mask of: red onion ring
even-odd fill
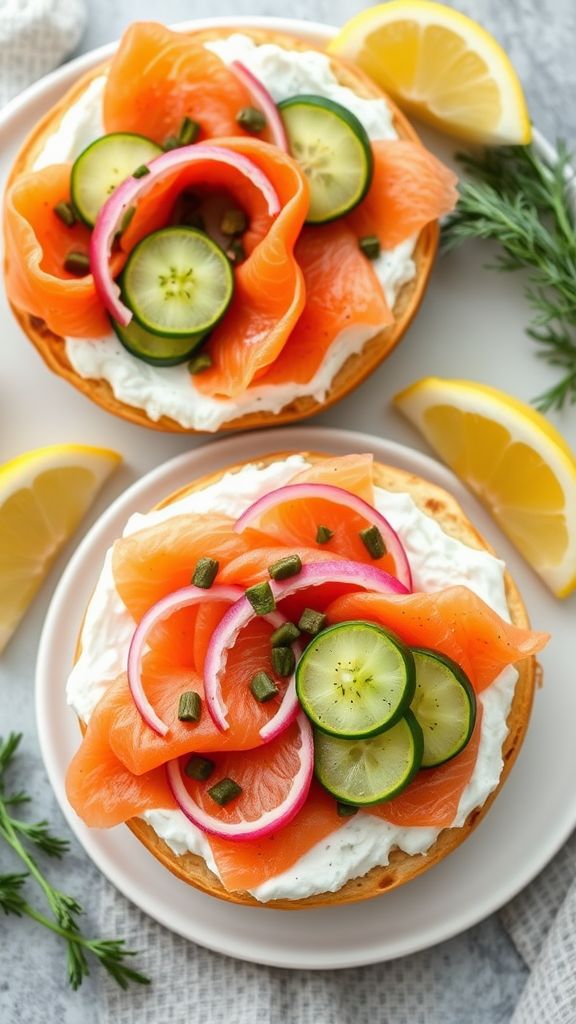
[[[159,735],[165,736],[169,730],[169,726],[160,718],[148,700],[143,688],[141,675],[142,659],[148,638],[153,628],[178,610],[200,603],[215,601],[228,601],[237,603],[243,594],[242,589],[236,586],[215,585],[208,590],[191,585],[180,589],[166,596],[152,606],[145,614],[135,630],[131,641],[128,655],[127,674],[130,691],[135,704],[144,721]]]
[[[231,63],[230,68],[247,88],[255,102],[265,116],[275,145],[285,152],[289,152],[288,140],[283,121],[276,105],[269,91],[260,80],[241,62],[236,60]]]
[[[342,488],[329,484],[307,483],[295,483],[278,488],[264,495],[252,504],[236,521],[234,528],[237,532],[241,532],[266,512],[288,501],[298,499],[322,499],[346,507],[360,515],[379,528],[387,548],[394,561],[398,579],[408,590],[412,590],[412,576],[407,556],[399,537],[386,518],[364,499]]]
[[[127,326],[132,318],[132,312],[121,300],[119,287],[113,279],[109,262],[113,243],[125,212],[146,194],[159,181],[176,170],[194,163],[209,160],[227,164],[249,179],[265,198],[269,213],[272,217],[280,211],[281,205],[273,185],[257,164],[245,156],[230,149],[207,143],[200,143],[178,148],[160,155],[147,164],[150,173],[139,178],[131,176],[118,186],[99,211],[90,241],[90,266],[97,294],[110,315],[123,326]]]
[[[206,833],[226,839],[240,841],[248,841],[262,838],[282,828],[294,818],[305,802],[312,779],[314,763],[314,751],[312,730],[306,716],[301,712],[297,717],[301,740],[300,755],[300,764],[287,797],[279,806],[263,813],[258,821],[227,822],[211,816],[208,812],[198,805],[186,788],[178,758],[168,762],[166,768],[168,784],[180,809],[191,822]]]
[[[304,565],[299,574],[282,581],[269,581],[275,600],[280,600],[303,589],[329,583],[346,583],[384,594],[403,594],[408,592],[406,587],[397,579],[377,567],[342,559]],[[206,655],[204,670],[204,688],[209,711],[217,727],[224,731],[230,728],[226,719],[227,708],[223,701],[220,683],[225,669],[227,652],[234,644],[240,632],[258,614],[244,595],[227,610],[213,633]],[[298,705],[294,680],[291,680],[277,714],[259,731],[262,738],[268,741],[274,738],[293,720],[294,710]]]

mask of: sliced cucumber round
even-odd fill
[[[203,342],[206,337],[206,332],[184,337],[172,337],[153,334],[141,326],[134,318],[126,328],[112,320],[113,328],[122,345],[134,356],[152,365],[161,366],[171,366],[187,361]]]
[[[310,204],[307,221],[316,224],[324,223],[340,217],[352,210],[367,194],[373,175],[373,156],[370,140],[362,124],[352,112],[338,103],[317,95],[298,95],[281,102],[278,106],[286,129],[291,153],[301,166],[310,183]]]
[[[206,234],[196,229],[180,225],[158,230],[145,237],[131,252],[123,274],[123,293],[126,301],[140,325],[153,334],[180,338],[207,332],[214,327],[224,314],[232,298],[234,287],[234,274],[229,260],[221,248]]]
[[[306,714],[317,727],[328,734],[348,738],[361,738],[373,736],[391,727],[410,705],[415,689],[415,673],[412,655],[406,647],[388,632],[374,624],[362,621],[351,621],[330,627],[317,635],[306,648],[297,666],[296,684],[299,700]]]
[[[71,175],[71,195],[74,207],[80,218],[89,226],[94,226],[100,208],[118,186],[138,169],[163,152],[162,148],[146,137],[132,133],[111,133],[98,139],[88,146],[77,158],[73,165]]]
[[[422,732],[413,714],[409,711],[391,728],[376,736],[364,739],[351,740],[327,735],[319,731],[315,732],[315,773],[321,784],[341,802],[358,806],[370,805],[387,801],[406,788],[420,767],[423,747]]]
[[[416,669],[416,689],[411,708],[423,732],[424,744],[422,767],[434,767],[444,763],[457,755],[467,744],[472,734],[476,718],[476,697],[472,685],[460,666],[447,657],[436,651],[422,648],[412,650]]]

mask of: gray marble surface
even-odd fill
[[[503,42],[523,78],[535,122],[552,139],[561,134],[573,142],[576,138],[576,64],[573,53],[576,36],[576,7],[573,0],[461,0],[453,5],[481,20]],[[64,959],[59,942],[26,921],[0,919],[0,1024],[96,1024],[99,994],[95,979],[89,979],[78,993],[72,994],[66,985]],[[446,989],[462,991],[462,1014],[455,1018],[445,1011],[444,1024],[506,1024],[525,980],[525,969],[496,917],[437,948],[438,963],[445,965]],[[49,818],[63,835],[67,831],[44,772],[36,744],[33,703],[34,648],[60,566],[56,566],[30,614],[25,628],[14,640],[0,661],[0,735],[10,729],[23,730],[25,737],[22,750],[35,812]],[[289,7],[277,0],[256,3],[252,0],[212,0],[208,8],[195,0],[163,0],[162,5],[149,0],[89,0],[89,20],[80,50],[84,51],[118,37],[125,25],[135,18],[160,17],[167,22],[208,15],[258,14],[306,17],[340,23],[364,5],[360,0],[294,0]],[[86,927],[89,931],[97,893],[97,871],[73,839],[71,852],[62,868],[55,867],[51,875],[82,900],[86,910]],[[432,993],[436,1011],[443,1012],[445,992]],[[0,849],[0,871],[9,870],[9,858]],[[413,959],[415,978],[419,970],[417,956]]]

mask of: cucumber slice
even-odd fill
[[[415,671],[411,653],[401,642],[377,625],[361,620],[335,625],[318,634],[307,647],[298,663],[296,681],[298,697],[305,712],[315,725],[325,733],[349,739],[373,736],[393,726],[409,707],[415,692]]]
[[[206,337],[207,332],[180,338],[159,335],[150,333],[133,319],[127,328],[112,320],[113,329],[122,344],[131,354],[149,364],[159,366],[171,366],[187,361],[200,346]]]
[[[162,148],[146,137],[132,133],[111,133],[98,139],[87,147],[77,158],[73,165],[71,175],[71,195],[74,207],[80,218],[89,226],[93,226],[101,207],[118,185],[124,181],[138,168],[163,152]]]
[[[140,325],[153,334],[180,338],[205,332],[214,327],[224,314],[231,300],[234,288],[234,276],[230,262],[221,248],[206,234],[196,229],[180,225],[158,230],[143,238],[130,254],[123,275],[123,291],[126,301]]]
[[[433,767],[444,763],[454,757],[466,746],[473,732],[476,716],[476,697],[472,685],[460,666],[447,657],[433,650],[425,649],[412,649],[416,670],[416,690],[411,708],[423,732],[424,744],[422,767]]]
[[[282,102],[278,105],[287,133],[291,154],[300,164],[309,181],[311,191],[308,222],[319,224],[333,220],[349,212],[363,199],[369,188],[373,174],[373,156],[369,137],[357,117],[340,104],[317,95],[297,95]]]
[[[315,773],[321,784],[341,802],[358,806],[370,805],[387,801],[406,788],[420,767],[423,747],[422,732],[413,714],[409,711],[390,729],[371,738],[352,740],[327,735],[319,731],[315,733]]]

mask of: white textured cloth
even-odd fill
[[[85,27],[86,11],[84,0],[0,0],[0,107],[29,84],[57,66],[76,46]]]
[[[101,979],[100,1024],[154,1024],[163,1019],[175,1024],[409,1024],[536,1024],[576,1024],[576,833],[542,874],[500,913],[459,938],[420,953],[385,964],[336,972],[282,971],[234,961],[214,954],[171,934],[136,910],[102,880],[98,903],[100,931],[125,937],[130,948],[141,950],[137,965],[153,979],[150,988],[133,988],[126,994],[106,978]],[[496,965],[492,952],[496,945],[503,951]],[[524,971],[518,972],[518,958],[524,962]],[[505,943],[501,934],[504,928],[510,941]]]

